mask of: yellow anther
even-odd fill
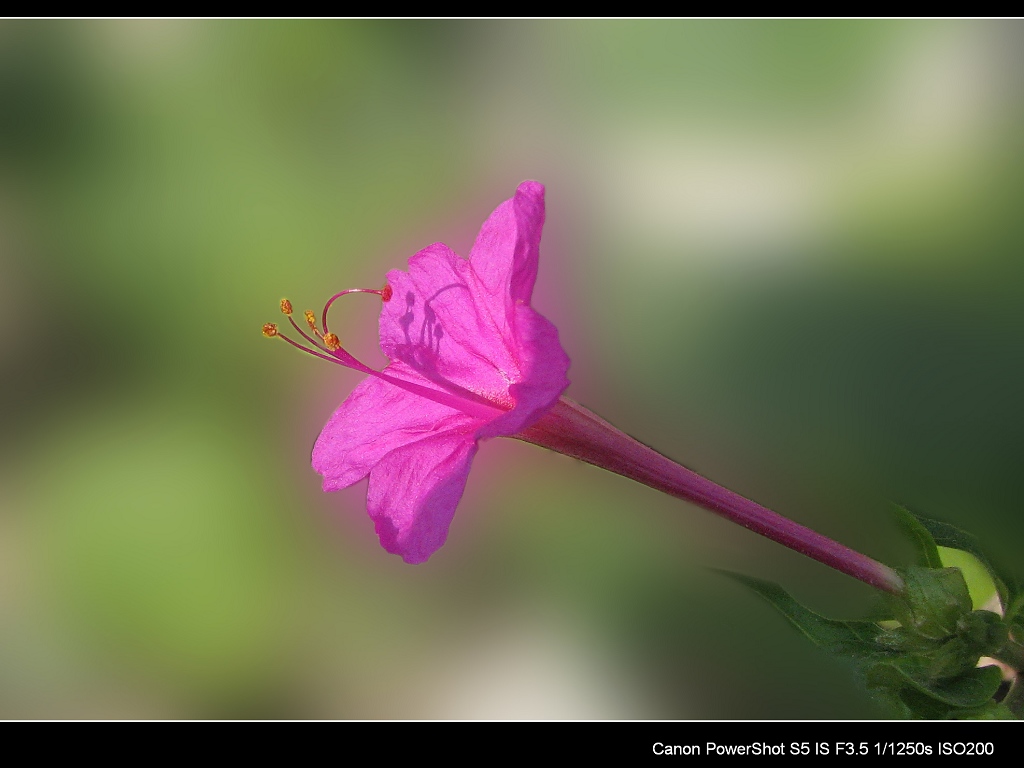
[[[272,323],[268,323],[263,325],[262,332],[265,337],[270,338],[274,337],[278,335],[278,328],[276,324]]]
[[[280,303],[280,308],[282,313],[289,316],[291,315],[293,310],[291,302],[287,299],[282,299]]]
[[[333,333],[328,333],[323,336],[324,345],[330,350],[335,351],[341,348],[341,344],[337,335]]]
[[[314,313],[310,310],[306,310],[304,314],[306,322],[310,329],[315,333],[317,333],[317,329],[315,317]]]

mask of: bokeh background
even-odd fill
[[[628,432],[725,485],[894,565],[907,558],[886,506],[894,500],[971,529],[1005,561],[1020,560],[1024,416],[1023,28],[1020,22],[720,21],[125,21],[3,22],[0,31],[0,716],[12,718],[885,718],[847,666],[815,651],[768,606],[709,569],[728,568],[779,581],[819,611],[852,617],[872,606],[872,590],[699,510],[622,479],[512,439],[483,445],[446,546],[425,565],[409,566],[380,549],[364,508],[365,486],[323,495],[308,456],[321,426],[361,377],[260,337],[283,295],[314,309],[343,287],[374,287],[418,249],[440,239],[465,255],[483,218],[526,177],[548,185],[548,212],[536,306],[556,323],[573,362],[569,394]],[[355,295],[335,309],[346,347],[378,367],[375,299]]]

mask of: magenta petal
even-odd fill
[[[509,392],[516,404],[512,410],[484,425],[478,432],[478,438],[514,435],[531,425],[553,406],[570,383],[567,377],[570,361],[560,344],[556,327],[539,313],[526,305],[516,305],[514,315],[514,327],[518,342],[517,347],[519,368],[525,373],[521,380],[510,385]]]
[[[340,490],[367,476],[374,465],[390,452],[440,431],[459,430],[474,430],[480,422],[455,409],[439,404],[374,377],[368,377],[354,390],[328,421],[317,440],[312,453],[312,465],[323,477],[324,491]],[[405,379],[414,379],[399,363],[386,368],[386,373]]]
[[[529,303],[538,271],[539,247],[545,217],[544,186],[536,181],[525,181],[519,185],[513,198],[500,204],[483,225],[472,248],[469,259],[474,271],[492,300],[512,304],[518,301]]]
[[[367,507],[382,545],[389,552],[400,555],[408,563],[423,563],[445,542],[456,507],[463,493],[477,443],[472,433],[449,431],[435,434],[396,449],[379,461],[371,470],[367,498]]]

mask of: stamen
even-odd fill
[[[301,336],[316,349],[311,349],[282,334],[275,323],[264,324],[262,331],[264,336],[268,338],[278,337],[300,350],[319,358],[346,367],[352,367],[351,362],[359,363],[341,348],[340,340],[333,334],[328,334],[325,340],[328,346],[326,347],[303,331],[295,322],[291,316],[292,304],[284,298],[281,302],[281,311],[287,315],[290,323]],[[316,336],[321,336],[315,327],[315,317],[312,312],[306,311],[306,317]],[[344,358],[351,358],[350,362]]]
[[[325,323],[325,330],[323,334],[317,329],[314,313],[310,310],[306,310],[304,314],[307,324],[315,336],[323,342],[322,344],[309,336],[292,320],[293,327],[308,341],[319,349],[333,353],[341,349],[341,344],[339,339],[335,334],[327,332]]]
[[[319,358],[347,368],[353,367],[345,362],[329,355],[312,350],[300,344],[280,333],[275,333],[278,337],[300,350]]]
[[[380,293],[383,302],[389,302],[392,297],[393,293],[393,289],[390,285],[386,283]]]
[[[321,343],[320,341],[310,336],[295,322],[293,318],[289,317],[289,320],[294,329],[308,342],[315,347],[324,351],[328,351]]]

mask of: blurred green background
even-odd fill
[[[822,656],[756,597],[708,571],[708,565],[778,580],[819,611],[852,617],[872,605],[872,590],[704,512],[617,477],[513,440],[495,440],[482,447],[446,546],[425,565],[409,566],[380,549],[364,507],[365,486],[323,495],[308,456],[320,427],[361,377],[261,338],[282,296],[315,309],[340,288],[374,286],[418,249],[441,239],[465,256],[483,219],[527,177],[548,185],[548,217],[535,305],[556,323],[573,362],[569,394],[628,432],[725,485],[894,565],[906,557],[885,506],[892,499],[971,529],[1005,561],[1020,561],[1024,414],[1023,28],[1020,22],[668,21],[455,22],[9,21],[0,24],[0,594],[0,715],[9,718],[885,718],[845,664]],[[345,346],[378,367],[374,300],[356,295],[336,308]]]

